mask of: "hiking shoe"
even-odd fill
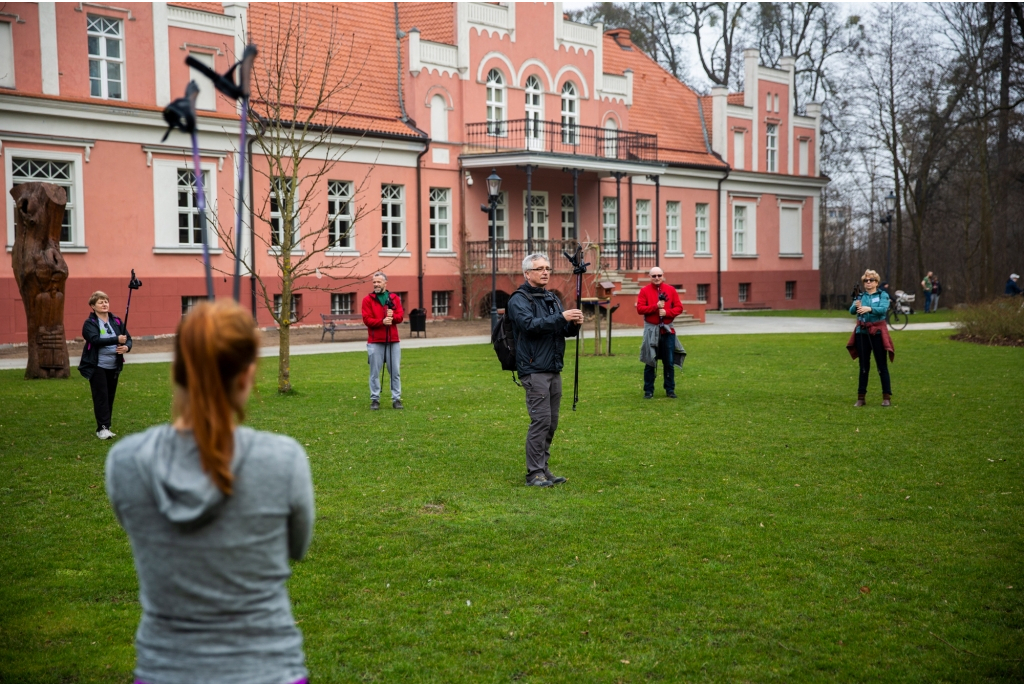
[[[549,480],[544,472],[538,472],[530,476],[527,476],[526,481],[526,486],[545,487],[550,487],[554,484]]]
[[[882,400],[881,406],[886,407],[890,407],[891,403],[890,399],[887,398]]]
[[[644,399],[648,400],[653,399],[653,393],[645,393],[644,395]]]
[[[545,471],[545,476],[550,483],[554,485],[566,482],[567,479],[565,477],[557,476],[553,475],[550,471]]]
[[[857,407],[861,407],[866,405],[866,401],[863,399],[859,398],[856,402],[854,406]]]
[[[676,399],[677,395],[673,392],[667,392],[665,397],[672,399]]]
[[[98,439],[105,440],[110,439],[115,436],[105,427],[101,427],[101,429],[95,433]]]
[[[404,409],[404,407],[401,401],[402,400],[393,400],[392,405],[393,409],[400,410]]]
[[[371,400],[370,407],[371,410],[379,410],[380,408],[380,404],[379,400]]]

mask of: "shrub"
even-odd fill
[[[989,344],[997,344],[1024,345],[1024,309],[1020,298],[1007,298],[962,308],[957,311],[955,317],[955,324],[959,332],[956,338]]]

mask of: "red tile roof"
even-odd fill
[[[606,31],[604,49],[604,68],[607,73],[623,74],[626,69],[633,69],[633,104],[629,111],[628,129],[658,134],[659,160],[664,162],[722,168],[726,165],[710,152],[706,143],[702,126],[697,94],[670,74],[631,42],[626,31]]]
[[[741,106],[745,104],[744,98],[745,96],[743,91],[740,92],[728,94],[727,99],[727,104],[737,105],[741,105]]]
[[[310,75],[300,93],[287,81],[279,96],[267,97],[288,104],[298,99],[300,107],[308,111],[317,102],[319,86],[326,65],[330,60],[330,72],[326,79],[330,87],[340,83],[345,85],[326,102],[320,105],[321,112],[314,122],[343,128],[420,137],[418,133],[402,121],[397,88],[398,67],[394,39],[394,12],[392,3],[303,3],[285,4],[256,2],[249,5],[249,29],[252,42],[262,49],[254,70],[254,81],[269,84],[268,69],[287,55],[294,65],[296,40],[289,32],[301,39],[298,72]],[[336,29],[334,55],[328,55],[332,22]],[[253,85],[254,110],[260,111],[257,101],[257,83]],[[297,120],[304,120],[301,110]],[[283,50],[275,56],[275,49]],[[292,53],[283,52],[291,47]]]
[[[399,24],[401,29],[407,32],[414,27],[420,30],[421,39],[451,45],[456,43],[456,27],[455,4],[451,2],[404,2],[398,4],[399,12]]]
[[[177,6],[185,8],[219,14],[224,14],[223,4],[220,2],[170,2],[169,5]]]

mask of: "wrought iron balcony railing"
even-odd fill
[[[657,135],[627,130],[621,130],[534,119],[519,119],[466,124],[467,153],[490,153],[518,151],[547,152],[561,154],[640,162],[658,162]]]
[[[571,272],[573,268],[562,255],[563,252],[574,253],[578,244],[576,240],[549,240],[535,239],[531,240],[497,240],[496,272],[518,274],[522,272],[522,261],[528,254],[539,253],[547,254],[556,273]],[[620,241],[600,244],[602,267],[620,270],[648,270],[657,265],[657,243],[640,241]],[[477,273],[490,273],[492,266],[492,247],[489,241],[468,241],[466,251],[467,271]]]

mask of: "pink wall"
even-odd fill
[[[19,15],[23,23],[11,21],[14,53],[15,83],[18,92],[41,93],[42,89],[38,11],[38,5],[34,3],[9,3],[5,5],[5,12]]]

